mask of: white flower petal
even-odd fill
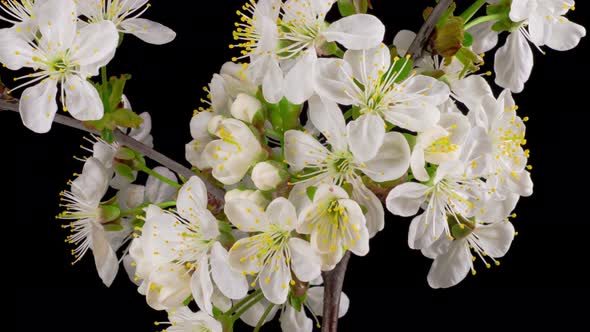
[[[313,137],[308,134],[295,130],[290,130],[285,133],[285,158],[288,164],[298,169],[324,164],[330,152],[320,143]]]
[[[52,0],[47,0],[41,4],[37,12],[41,14],[37,16],[37,21],[42,37],[41,44],[48,45],[45,43],[51,43],[68,50],[71,47],[77,31],[77,6],[74,1]]]
[[[496,84],[502,87],[509,89],[515,93],[519,93],[524,89],[524,85],[530,77],[534,61],[532,51],[526,39],[520,31],[511,34],[507,39],[506,44],[497,51],[495,57],[495,63],[494,67],[496,75]]]
[[[331,24],[322,34],[328,42],[336,41],[348,49],[357,50],[364,49],[368,49],[376,46],[383,41],[385,31],[385,27],[381,21],[373,15],[361,14],[357,14],[345,17]]]
[[[279,305],[285,303],[287,299],[289,291],[291,278],[291,272],[287,265],[284,257],[276,257],[272,259],[272,263],[268,263],[265,265],[260,273],[259,282],[260,287],[266,299],[275,304]]]
[[[211,298],[213,294],[213,285],[210,274],[209,268],[208,255],[202,255],[201,259],[197,263],[196,268],[191,278],[190,285],[193,297],[200,309],[212,315],[213,309]]]
[[[443,235],[445,228],[446,216],[438,211],[431,211],[427,209],[424,213],[414,218],[410,225],[408,237],[408,244],[410,248],[418,250],[430,247],[435,242]]]
[[[416,33],[412,31],[408,30],[401,30],[395,35],[393,42],[393,46],[395,46],[398,54],[401,56],[405,56],[411,45],[416,37]]]
[[[295,208],[291,202],[283,197],[279,197],[272,201],[268,206],[266,210],[266,214],[268,222],[272,224],[277,225],[281,227],[281,229],[289,231],[294,230],[297,225],[297,216]]]
[[[119,39],[119,35],[115,26],[111,21],[103,21],[102,22],[89,24],[82,28],[76,36],[72,50],[72,55],[70,61],[78,64],[84,72],[93,76],[98,75],[100,68],[106,65],[111,61],[115,54]]]
[[[298,279],[304,282],[308,282],[316,278],[321,275],[321,261],[319,256],[313,250],[309,242],[298,238],[290,238],[288,244],[291,255],[291,268]]]
[[[407,217],[415,215],[426,198],[427,193],[430,187],[418,183],[410,182],[399,185],[394,188],[389,194],[386,200],[387,209],[392,213],[399,216]]]
[[[324,135],[332,147],[334,151],[347,151],[348,145],[346,138],[346,123],[341,110],[336,103],[322,98],[316,95],[310,98],[309,103],[309,117],[314,126]]]
[[[464,241],[460,240],[452,243],[447,253],[438,256],[433,263],[428,275],[428,282],[431,287],[436,289],[441,288],[449,288],[461,282],[466,276],[470,268],[472,256],[467,245]]]
[[[361,171],[373,180],[377,182],[382,182],[391,181],[399,178],[407,172],[410,162],[410,148],[408,142],[402,134],[394,132],[386,133],[383,142],[383,143],[373,159],[365,162],[366,168],[362,167]]]
[[[307,293],[307,303],[315,314],[319,316],[323,316],[324,296],[324,287],[310,287]],[[341,294],[339,310],[339,318],[342,318],[348,311],[350,305],[350,301],[347,295],[343,291]]]
[[[212,278],[222,294],[231,299],[240,299],[246,296],[248,289],[248,283],[246,277],[242,275],[242,273],[235,271],[229,266],[229,254],[227,250],[221,246],[220,242],[216,242],[211,249],[210,257],[211,271]]]
[[[65,89],[65,94],[66,98],[65,103],[68,112],[76,119],[82,121],[93,121],[102,119],[104,112],[104,107],[101,99],[95,87],[91,83],[77,75],[68,76],[62,89]]]
[[[253,202],[245,199],[236,199],[226,202],[224,211],[230,222],[236,226],[239,229],[246,232],[260,231],[264,231],[269,227],[269,222],[263,209]]]
[[[354,97],[359,89],[355,84],[352,78],[352,69],[349,63],[339,59],[328,59],[320,58],[317,63],[314,77],[316,92],[320,97],[329,99],[342,105],[351,105],[355,103],[355,99]]]
[[[479,226],[475,229],[473,234],[477,236],[478,242],[481,246],[484,252],[488,255],[495,258],[501,258],[507,253],[511,245],[515,235],[515,230],[513,224],[507,221],[503,222],[499,222],[488,225]]]
[[[1,63],[11,70],[18,70],[26,66],[28,67],[31,60],[35,55],[34,50],[23,35],[18,33],[15,29],[0,29],[0,63]]]
[[[292,306],[289,305],[288,304],[281,314],[280,322],[281,328],[283,332],[313,332],[313,321],[309,318],[307,316],[304,309],[300,311],[295,310]]]
[[[36,85],[31,87],[30,87],[23,91],[19,107],[20,114],[24,125],[31,130],[37,133],[47,133],[51,129],[54,118],[57,111],[57,104],[55,99],[57,94],[57,82],[51,79],[47,79]]]
[[[108,287],[110,287],[117,274],[119,266],[119,262],[115,252],[107,239],[104,231],[95,226],[92,226],[91,237],[91,244],[96,266],[98,273],[104,284]]]
[[[546,40],[545,44],[554,50],[563,51],[571,50],[577,46],[582,38],[586,36],[586,29],[581,25],[574,23],[563,17],[550,20],[551,28],[551,35]]]
[[[173,187],[152,176],[149,176],[146,182],[146,196],[149,202],[156,204],[165,202],[173,200],[176,193],[176,188]],[[168,169],[164,167],[157,167],[152,170],[168,179],[174,182],[178,181],[176,176],[173,172]]]
[[[384,225],[385,219],[383,205],[377,196],[371,191],[359,180],[353,183],[352,199],[356,201],[360,205],[366,208],[367,211],[365,216],[366,222],[366,227],[369,233],[369,237],[371,238],[384,229]]]
[[[391,63],[391,55],[389,49],[383,44],[381,44],[374,48],[366,50],[350,50],[346,51],[343,58],[345,62],[349,64],[352,69],[352,73],[355,78],[365,85],[369,84],[381,75],[380,73],[386,72],[389,68]]]
[[[362,162],[370,160],[374,158],[382,145],[383,145],[385,136],[385,123],[379,115],[373,112],[370,112],[349,123],[347,126],[347,133],[349,148],[356,160]]]
[[[313,74],[315,69],[315,65],[317,61],[317,56],[315,51],[307,51],[306,53],[300,56],[295,65],[287,74],[285,77],[285,96],[292,104],[302,104],[310,98],[313,94],[315,89],[314,88]]]
[[[176,36],[175,32],[169,28],[161,24],[146,19],[138,18],[124,20],[121,24],[121,28],[126,32],[134,35],[145,42],[156,45],[166,44],[174,40]]]
[[[467,30],[473,37],[473,43],[471,47],[474,52],[478,54],[484,53],[489,51],[493,49],[498,43],[498,39],[499,33],[491,29],[493,24],[494,25],[496,21],[490,21],[482,24],[477,25]]]

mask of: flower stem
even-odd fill
[[[270,304],[265,311],[258,322],[253,332],[259,332],[260,330],[260,329],[265,322],[267,317],[268,316],[275,305],[274,304]]]
[[[465,25],[464,29],[467,30],[473,27],[486,22],[494,20],[498,20],[502,18],[505,14],[495,14],[491,15],[483,16],[473,20],[467,24]]]
[[[107,70],[106,66],[102,66],[104,67],[101,67],[101,76],[102,82],[103,84],[107,83],[108,79]]]
[[[253,300],[248,303],[240,308],[233,316],[232,314],[232,320],[235,321],[243,314],[248,310],[254,305],[264,298],[264,295],[261,293],[259,294],[253,298]]]
[[[240,309],[240,307],[244,305],[254,298],[260,294],[261,294],[261,290],[259,289],[247,296],[236,304],[226,312],[226,315],[231,315],[235,312]]]
[[[175,188],[181,188],[181,185],[176,182],[173,181],[162,175],[151,169],[145,165],[144,164],[140,170],[141,171],[156,178],[165,183]]]
[[[124,211],[121,211],[120,216],[124,217],[125,216],[132,216],[140,214],[144,212],[144,208],[148,206],[147,204],[144,204],[137,208]],[[168,201],[170,202],[165,202],[157,204],[151,204],[148,205],[154,205],[155,205],[161,208],[166,208],[176,206],[176,202],[174,201]]]
[[[471,19],[479,10],[486,2],[486,0],[477,0],[459,16],[464,20],[465,23],[468,23]]]

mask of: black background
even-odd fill
[[[532,155],[535,196],[521,200],[515,224],[519,233],[511,250],[500,266],[487,270],[480,265],[476,277],[469,276],[458,286],[448,290],[431,290],[425,281],[431,261],[407,247],[407,231],[410,220],[388,216],[385,230],[371,241],[371,251],[367,257],[352,259],[344,290],[351,299],[350,311],[342,321],[340,331],[386,331],[403,329],[407,326],[419,331],[441,327],[463,330],[528,326],[553,322],[561,324],[561,330],[585,320],[582,311],[587,315],[589,227],[587,185],[588,165],[584,160],[588,155],[588,41],[586,37],[576,50],[562,53],[548,49],[546,57],[535,51],[535,69],[525,92],[516,96],[521,116],[529,116],[527,136]],[[97,276],[91,254],[75,267],[70,266],[69,248],[64,242],[65,233],[54,218],[58,211],[58,193],[66,187],[66,181],[83,166],[71,157],[83,155],[81,133],[58,125],[47,135],[35,135],[23,127],[17,114],[1,113],[0,132],[2,191],[0,223],[2,287],[0,301],[9,309],[2,314],[4,324],[18,326],[23,330],[54,329],[64,331],[154,331],[154,320],[163,320],[166,316],[150,309],[123,272],[110,289],[104,287]],[[177,30],[178,38],[167,46],[152,46],[128,35],[109,68],[110,74],[130,73],[134,76],[125,91],[137,112],[149,111],[154,119],[153,133],[157,149],[179,161],[184,161],[184,144],[190,141],[189,121],[203,94],[202,88],[223,63],[236,54],[228,49],[236,11],[244,1],[157,1],[145,16]],[[434,1],[418,0],[372,0],[377,14],[388,27],[387,42],[401,29],[419,29],[422,9]],[[584,1],[579,1],[577,10],[568,16],[572,21],[587,25],[590,9]],[[12,73],[2,69],[3,82],[11,82]],[[278,328],[274,326],[262,329],[270,332]]]

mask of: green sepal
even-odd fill
[[[145,224],[145,220],[137,218],[136,218],[131,221],[131,225],[135,228],[143,228],[144,224]]]
[[[406,79],[409,75],[412,70],[413,66],[413,61],[409,58],[405,57],[403,58],[399,58],[396,62],[394,56],[394,63],[389,75],[396,75],[395,83],[399,83]]]
[[[108,232],[119,232],[124,230],[125,228],[125,227],[119,224],[115,223],[107,223],[109,224],[104,224],[102,225],[104,230]]]
[[[318,188],[314,186],[310,186],[306,188],[306,193],[311,202],[312,201],[313,201]]]
[[[131,110],[123,108],[119,108],[112,113],[111,118],[117,126],[129,128],[139,128],[142,123],[143,123],[143,119],[137,114]]]
[[[188,306],[192,301],[193,300],[193,296],[192,295],[188,297],[186,297],[188,298],[184,300],[183,303],[184,306]]]
[[[101,211],[101,219],[104,223],[108,223],[116,220],[120,217],[121,211],[119,207],[115,205],[104,205],[100,207]]]
[[[467,32],[465,32],[464,35],[463,46],[465,47],[469,47],[473,45],[474,39],[473,35]]]
[[[340,13],[343,17],[350,16],[356,14],[366,14],[368,10],[369,6],[369,0],[338,0],[338,8]]]
[[[344,183],[343,183],[341,187],[346,191],[349,197],[352,197],[353,187],[352,183],[346,182]]]
[[[129,166],[125,164],[118,163],[114,168],[116,173],[129,179],[133,181],[137,178],[133,172],[133,169]]]
[[[115,157],[115,158],[120,160],[124,160],[126,161],[135,159],[136,155],[134,151],[130,149],[125,147],[122,147],[117,150]]]
[[[305,293],[301,296],[297,297],[293,292],[289,292],[289,302],[292,307],[297,311],[300,312],[303,310],[303,306],[307,298],[307,293]]]
[[[512,0],[500,0],[497,4],[493,5],[488,5],[486,9],[486,15],[501,15],[502,17],[492,26],[492,30],[497,32],[501,32],[505,31],[512,32],[519,28],[522,24],[522,22],[514,22],[511,20],[509,15],[511,10]]]
[[[412,151],[413,151],[415,144],[416,146],[417,136],[407,133],[406,133],[401,134],[405,137]]]
[[[113,143],[115,139],[114,137],[113,130],[108,128],[104,128],[101,132],[101,138],[106,142],[110,144],[112,144]]]
[[[301,128],[300,117],[303,106],[290,103],[285,97],[278,104],[271,104],[262,98],[268,111],[268,116],[274,130],[282,135],[289,130]]]

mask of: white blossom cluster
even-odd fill
[[[107,286],[113,282],[121,259],[127,272],[152,308],[169,312],[166,331],[226,331],[238,318],[257,329],[278,314],[283,332],[311,331],[323,311],[322,272],[331,272],[348,252],[361,257],[369,254],[370,240],[386,227],[385,209],[395,216],[411,217],[407,244],[434,261],[426,280],[432,288],[452,288],[480,266],[497,266],[517,234],[510,220],[518,200],[533,193],[525,134],[527,117],[521,117],[511,93],[521,92],[531,73],[533,57],[530,45],[558,50],[573,49],[585,34],[585,29],[564,17],[574,6],[574,0],[488,0],[486,16],[472,18],[485,1],[472,1],[480,6],[460,17],[461,45],[450,55],[436,43],[432,53],[416,59],[408,51],[417,34],[403,29],[392,41],[384,40],[385,26],[372,14],[352,13],[332,22],[325,19],[338,0],[249,0],[239,11],[231,48],[240,53],[224,66],[205,89],[209,96],[190,122],[191,142],[186,145],[186,159],[194,166],[195,176],[184,180],[165,168],[148,169],[141,155],[117,142],[94,136],[83,171],[61,195],[66,210],[57,217],[67,220],[75,261],[91,250],[100,277]],[[0,62],[10,69],[32,68],[35,72],[18,79],[29,79],[21,96],[20,111],[24,125],[37,132],[48,132],[60,102],[64,110],[80,121],[100,121],[106,114],[100,92],[89,80],[114,57],[122,33],[130,33],[151,44],[169,43],[176,36],[168,27],[138,17],[150,6],[146,0],[3,0],[0,17],[13,25],[0,31]],[[485,77],[493,73],[478,73],[483,61],[480,53],[493,49],[501,32],[509,32],[506,44],[495,53],[495,82],[505,89],[496,97]],[[151,119],[146,112],[128,135],[151,147]],[[222,208],[213,207],[204,178],[226,191]],[[150,175],[145,185],[135,184],[139,171]],[[348,311],[348,298],[343,294],[339,317]],[[439,23],[439,38],[445,38],[444,28],[450,21]],[[129,102],[123,95],[120,107],[130,110]],[[200,312],[188,308],[194,300]],[[109,187],[117,193],[108,199]]]

